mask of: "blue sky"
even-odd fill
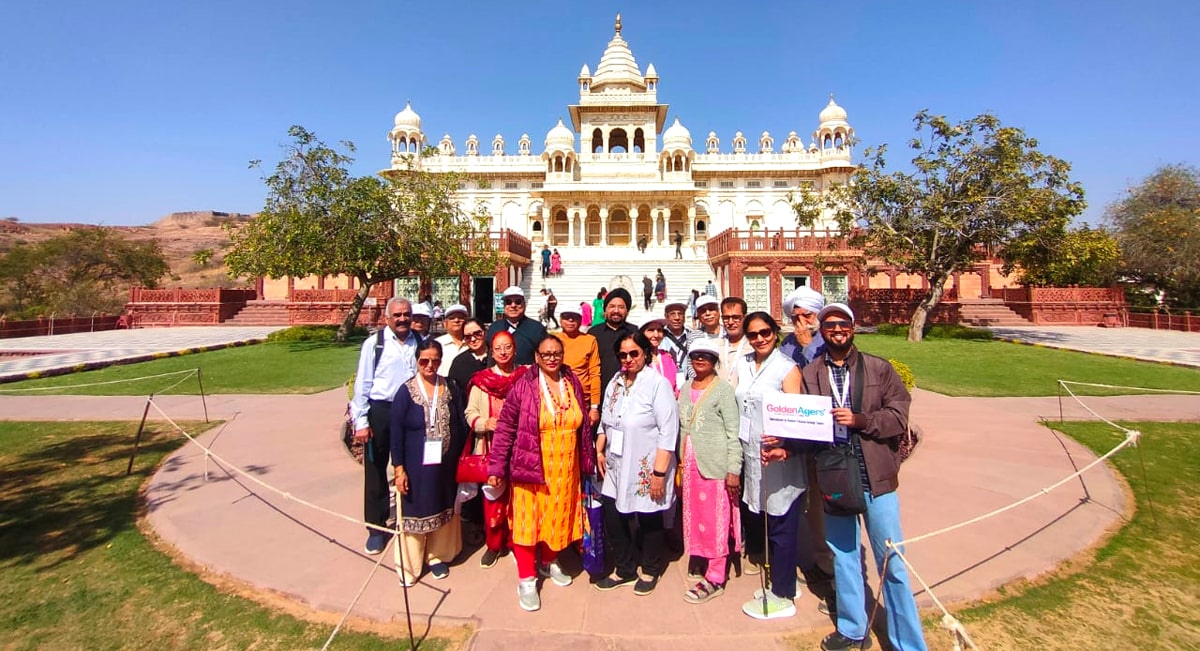
[[[368,175],[388,165],[391,118],[411,99],[431,143],[449,131],[460,149],[471,132],[487,147],[497,131],[505,136],[510,153],[526,131],[539,152],[546,132],[578,97],[576,77],[583,62],[594,69],[612,33],[614,13],[623,13],[623,34],[642,68],[652,61],[660,74],[659,98],[688,126],[698,147],[711,129],[727,148],[735,130],[751,139],[768,129],[779,143],[791,129],[807,140],[830,93],[834,93],[864,146],[890,143],[892,165],[901,165],[914,114],[923,107],[960,121],[987,110],[1038,139],[1044,151],[1070,161],[1091,205],[1084,217],[1094,222],[1121,192],[1162,164],[1196,161],[1200,2],[1075,1],[933,2],[866,0],[855,2],[465,2],[213,0],[202,2],[61,1],[0,3],[0,214],[28,222],[77,221],[115,225],[149,223],[170,212],[192,210],[257,211],[263,200],[262,171],[248,169],[247,160],[277,161],[290,124],[302,124],[327,141],[350,140],[359,145],[355,172]]]

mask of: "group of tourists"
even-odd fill
[[[626,321],[633,299],[625,289],[601,290],[595,324],[584,330],[582,308],[561,310],[561,334],[549,334],[541,323],[526,316],[524,291],[514,286],[503,291],[503,317],[486,328],[459,305],[446,310],[447,334],[434,341],[412,332],[413,304],[395,297],[387,305],[388,327],[362,344],[351,411],[358,439],[366,444],[364,517],[370,526],[366,553],[380,554],[388,543],[387,465],[390,456],[397,498],[396,568],[402,582],[410,586],[426,572],[435,579],[445,578],[462,546],[460,515],[464,504],[482,498],[483,568],[510,552],[516,561],[518,604],[527,612],[540,609],[539,577],[563,587],[575,581],[558,556],[602,525],[604,544],[600,551],[583,544],[592,587],[605,592],[629,586],[637,596],[654,593],[668,566],[671,534],[681,532],[689,570],[681,597],[698,605],[723,595],[731,573],[762,574],[765,588],[744,596],[743,613],[760,620],[794,616],[802,580],[818,598],[817,607],[836,621],[836,630],[822,640],[822,649],[864,648],[870,645],[860,526],[865,526],[882,583],[888,636],[896,649],[925,649],[920,622],[903,561],[885,562],[884,540],[902,540],[897,497],[900,437],[906,432],[910,395],[891,365],[854,347],[854,311],[803,286],[788,296],[783,307],[795,330],[783,338],[780,324],[766,311],[750,311],[742,298],[693,297],[697,328],[686,327],[687,302],[667,302],[663,316],[636,327]],[[764,397],[774,392],[827,395],[833,403],[833,445],[778,437],[764,427]],[[856,506],[818,479],[816,464],[832,451],[840,452],[853,479]],[[481,464],[476,483],[458,480],[467,464]],[[600,522],[590,520],[593,500],[599,504]]]
[[[559,276],[563,275],[562,258],[557,248],[551,249],[548,245],[544,245],[540,253],[541,261],[541,271],[543,277]]]

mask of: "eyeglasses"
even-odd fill
[[[840,320],[827,320],[821,323],[821,329],[831,331],[840,329],[843,330],[853,330],[854,325],[852,321]]]
[[[470,339],[483,338],[485,334],[481,331],[470,333],[464,333],[464,339]]]
[[[721,318],[724,321],[741,321],[744,317],[741,315],[734,314],[732,315],[722,315]]]
[[[524,304],[524,299],[519,297],[510,297],[504,299],[503,302],[504,305],[520,305]]]
[[[757,339],[765,339],[773,337],[775,335],[774,331],[769,328],[759,330],[746,332],[747,338],[752,340]]]
[[[549,360],[562,359],[564,355],[560,350],[556,352],[538,352],[539,357],[545,360]]]
[[[395,319],[412,318],[413,314],[410,310],[409,312],[402,312],[392,313],[391,317]]]
[[[419,366],[423,367],[432,366],[439,366],[442,360],[439,358],[434,359],[428,358],[419,358],[417,361]]]
[[[622,360],[627,359],[637,359],[641,357],[642,351],[640,350],[635,350],[631,351],[622,351],[617,353],[617,357]]]

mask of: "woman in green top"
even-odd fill
[[[593,313],[592,323],[598,323],[604,321],[604,299],[607,293],[607,288],[601,287],[596,298],[592,301]]]
[[[682,441],[682,497],[685,546],[694,563],[708,561],[704,576],[689,576],[689,588],[683,597],[691,603],[703,603],[723,593],[726,580],[726,558],[730,552],[728,538],[734,536],[734,552],[740,547],[740,511],[737,502],[740,491],[740,476],[743,458],[739,434],[740,414],[732,385],[717,377],[716,368],[720,355],[711,340],[702,339],[694,341],[688,353],[695,377],[683,386],[678,398]]]

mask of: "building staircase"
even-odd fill
[[[663,316],[664,303],[654,302],[648,312],[644,307],[642,278],[647,275],[654,282],[657,271],[661,269],[666,281],[666,300],[687,302],[693,289],[703,293],[709,280],[717,281],[707,259],[692,255],[692,251],[684,249],[685,260],[673,260],[674,250],[665,247],[651,248],[644,254],[638,252],[636,248],[628,249],[613,247],[606,251],[597,247],[588,247],[587,259],[573,258],[574,249],[558,247],[563,260],[563,274],[542,278],[539,252],[534,252],[534,262],[527,266],[520,284],[530,301],[529,316],[536,317],[536,310],[543,302],[539,291],[544,287],[553,291],[558,300],[557,313],[569,307],[579,308],[580,302],[594,300],[601,287],[611,290],[619,285],[630,291],[634,303],[627,320],[639,325],[647,320]],[[594,321],[599,321],[603,317],[595,314]],[[497,287],[499,293],[504,287]]]
[[[278,300],[254,300],[248,302],[234,317],[225,321],[225,325],[252,326],[289,326],[289,314],[286,301]]]
[[[1001,299],[975,299],[960,301],[960,319],[963,324],[985,327],[998,326],[1002,327],[1015,326],[1028,326],[1033,324],[1006,306]]]

